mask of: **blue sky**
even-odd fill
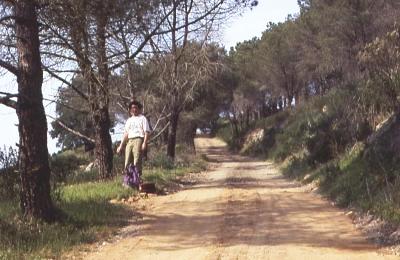
[[[299,8],[296,0],[258,0],[259,4],[251,10],[246,11],[243,15],[236,18],[227,24],[225,32],[223,34],[223,42],[227,50],[231,47],[235,46],[237,42],[241,42],[245,40],[249,40],[255,37],[261,37],[262,32],[266,30],[268,22],[284,22],[289,14],[295,14],[299,12]]]
[[[259,4],[254,8],[245,12],[240,16],[236,17],[227,23],[223,32],[222,31],[219,39],[228,51],[230,47],[234,47],[236,43],[251,39],[254,37],[260,37],[269,22],[283,22],[289,14],[294,14],[298,13],[299,9],[297,4],[297,0],[259,0]],[[18,130],[16,125],[18,121],[14,110],[6,107],[0,104],[0,148],[11,146],[15,146],[18,141]],[[15,93],[16,89],[15,79],[8,76],[0,75],[0,91]],[[43,97],[52,100],[59,86],[53,81],[45,81],[43,87]],[[54,116],[54,111],[55,107],[52,102],[44,101],[46,113]],[[48,144],[49,152],[52,153],[56,151],[56,141],[48,137]],[[48,118],[49,123],[52,120]]]

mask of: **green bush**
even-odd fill
[[[159,153],[154,154],[151,159],[147,163],[148,167],[153,168],[169,169],[173,169],[174,167],[174,161],[163,152],[159,152]]]
[[[295,156],[291,157],[286,166],[282,168],[282,173],[286,176],[290,178],[294,178],[299,180],[303,178],[306,174],[310,172],[312,169],[309,165],[305,156],[301,155],[302,156]],[[308,178],[307,181],[308,182],[312,181],[312,178]]]
[[[65,182],[69,179],[74,179],[74,175],[76,175],[76,172],[82,168],[80,167],[84,167],[90,162],[90,158],[82,152],[78,150],[68,150],[61,153],[53,155],[50,159],[51,174],[53,182],[58,183]]]
[[[373,212],[378,216],[384,217],[383,218],[400,224],[400,180],[398,166],[398,160],[395,164],[391,157],[386,163],[389,163],[386,170],[382,169],[379,165],[383,165],[383,161],[378,162],[381,158],[373,156],[370,149],[372,144],[368,145],[361,143],[356,143],[352,148],[335,160],[323,165],[313,172],[313,179],[319,179],[321,193],[322,192],[337,202],[339,206],[347,206],[352,205]],[[385,148],[380,146],[382,150],[390,150],[390,145]],[[386,139],[377,139],[378,144]]]
[[[307,103],[301,107],[296,108],[287,120],[287,122],[276,137],[276,146],[271,154],[274,159],[281,161],[288,157],[305,149],[308,151],[308,163],[313,166],[318,166],[318,164],[325,163],[344,153],[346,149],[358,140],[365,139],[371,131],[371,128],[363,117],[351,105],[355,96],[359,94],[354,90],[335,90],[322,97],[315,97]]]
[[[282,128],[286,125],[289,117],[292,111],[288,109],[287,110],[281,111],[277,113],[266,118],[260,120],[255,123],[255,129],[263,129],[264,133],[262,139],[255,142],[248,144],[244,144],[246,145],[245,149],[242,148],[241,152],[246,155],[249,155],[264,158],[269,157],[274,148],[276,143],[277,143],[276,139],[278,134],[282,132]],[[252,129],[246,133],[246,137],[254,130]]]
[[[399,173],[400,157],[400,118],[392,117],[388,123],[377,134],[373,141],[368,144],[366,148],[365,157],[366,161],[368,162],[368,166],[371,172],[375,174],[376,178],[384,179],[385,182],[390,183],[394,183],[396,179],[400,177]]]
[[[308,183],[315,180],[316,180],[319,185],[320,191],[335,201],[341,206],[346,206],[360,202],[368,199],[368,189],[366,188],[367,178],[365,164],[362,157],[363,145],[361,144],[353,147],[353,149],[349,149],[345,154],[315,168],[308,163],[307,154],[299,157],[294,157],[289,161],[288,166],[283,169],[284,175],[301,179],[307,174],[311,175],[304,181]]]
[[[240,131],[236,135],[232,129],[232,125],[226,120],[221,120],[218,122],[219,126],[217,128],[216,132],[216,136],[220,138],[227,143],[228,148],[232,151],[236,151],[240,150],[240,149],[243,144],[244,138],[246,134],[249,129],[253,129],[254,126],[252,125],[245,129],[243,128],[238,130]]]
[[[277,131],[274,127],[270,127],[272,128],[262,129],[264,130],[262,139],[256,141],[249,144],[245,144],[245,149],[242,148],[241,153],[245,155],[248,155],[257,157],[264,158],[268,157],[268,155],[275,143],[275,138]]]

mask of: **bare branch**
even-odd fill
[[[154,142],[156,138],[158,138],[167,128],[168,130],[169,124],[170,126],[170,121],[168,121],[168,123],[163,127],[165,128],[161,129],[159,133],[150,139],[149,142],[150,143]]]
[[[18,94],[12,94],[1,92],[0,93],[0,94],[4,94],[7,96],[1,97],[0,98],[0,104],[2,104],[11,108],[16,109],[17,103],[16,101],[11,99],[12,98],[18,97]]]
[[[5,60],[0,60],[0,67],[2,67],[18,77],[19,74],[19,70],[14,66],[9,63],[4,61]]]
[[[67,126],[60,120],[53,117],[49,115],[45,115],[50,118],[59,125],[63,128],[71,133],[88,141],[92,143],[95,143],[95,140],[83,134],[78,131],[72,129]]]
[[[73,89],[75,91],[84,99],[87,101],[89,100],[89,99],[86,94],[81,91],[77,88],[70,82],[64,79],[58,75],[42,64],[43,69],[53,77],[57,79]]]
[[[45,51],[41,51],[42,56],[43,55],[46,55],[50,57],[60,58],[66,60],[77,62],[77,60],[70,56],[66,56],[59,53]]]
[[[157,34],[157,31],[168,17],[173,11],[175,9],[171,9],[161,20],[151,32],[146,36],[142,42],[137,48],[135,52],[131,54],[127,61],[125,60],[118,63],[113,66],[110,67],[111,70],[113,70],[120,67],[130,60],[134,58],[139,54],[149,41],[151,38]]]
[[[11,15],[7,15],[9,16],[5,16],[0,19],[0,23],[2,23],[8,20],[10,20],[14,19],[15,21],[16,17],[17,16]]]

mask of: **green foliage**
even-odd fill
[[[57,146],[59,146],[65,149],[73,149],[85,145],[93,145],[85,139],[81,138],[62,127],[58,122],[89,137],[93,136],[94,132],[94,128],[89,116],[89,108],[86,101],[72,89],[68,88],[59,88],[59,100],[61,101],[56,103],[56,112],[59,119],[51,122],[52,128],[50,134],[52,138],[58,138]],[[84,83],[82,79],[78,78],[74,80],[74,84],[80,88],[84,88]]]
[[[241,150],[241,153],[245,155],[249,155],[259,157],[263,157],[267,156],[272,146],[273,147],[275,143],[276,128],[269,128],[267,129],[258,129],[259,133],[263,133],[262,138],[259,140],[250,140],[246,139],[245,142],[244,146]],[[250,136],[251,134],[253,132],[250,132]]]
[[[105,182],[91,182],[83,183],[72,185],[65,186],[62,190],[62,196],[63,200],[60,204],[62,208],[66,208],[66,212],[76,212],[77,211],[70,209],[80,203],[87,203],[89,204],[95,201],[105,203],[112,199],[118,199],[125,198],[136,193],[133,189],[127,189],[121,185],[122,181],[122,177],[119,176],[113,180]],[[107,210],[104,213],[100,212],[95,212],[95,210],[91,210],[89,205],[89,209],[83,210],[77,214],[73,213],[72,216],[79,220],[83,220],[85,219],[89,222],[98,222],[105,218],[101,214],[106,214]]]
[[[227,143],[229,149],[231,150],[235,150],[235,148],[233,144],[233,138],[234,140],[233,134],[233,130],[232,132],[231,126],[227,120],[223,120],[221,119],[217,121],[217,123],[216,136],[223,140],[223,141]]]
[[[177,154],[175,161],[166,155],[163,149],[153,152],[150,156],[150,160],[146,161],[145,165],[145,169],[144,173],[142,177],[144,181],[151,182],[155,183],[158,190],[162,190],[176,181],[186,173],[190,172],[194,173],[202,171],[206,169],[207,165],[206,161],[202,158],[197,157],[192,151],[188,151],[186,146],[178,145],[176,150]]]
[[[255,124],[255,127],[258,128],[264,128],[264,129],[272,127],[281,128],[282,128],[287,121],[288,117],[292,114],[292,111],[288,109],[285,110],[281,111],[280,111],[270,116],[257,121]]]
[[[295,115],[292,115],[288,120],[288,124],[282,129],[280,129],[279,133],[276,137],[276,146],[271,155],[275,160],[282,161],[293,153],[295,153],[303,149],[305,142],[306,138],[310,135],[308,130],[310,126],[309,122],[309,118],[313,117],[305,111],[304,113],[300,112]]]
[[[259,157],[268,157],[273,149],[276,143],[276,136],[283,131],[282,129],[286,123],[292,111],[288,109],[287,110],[281,111],[266,118],[260,120],[256,122],[254,128],[257,129],[262,129],[263,131],[262,140],[252,141],[248,144],[245,143],[245,149],[242,148],[241,152],[247,155],[251,155]],[[252,130],[245,133],[247,137],[252,134]]]
[[[229,143],[229,140],[232,139],[232,132],[230,129],[230,125],[228,120],[220,118],[217,122],[216,136],[218,137],[227,143]]]
[[[75,150],[69,150],[61,152],[62,153],[54,154],[50,159],[50,164],[52,176],[52,181],[56,183],[77,181],[83,173],[83,168],[87,166],[91,159],[88,154],[77,149]]]
[[[306,156],[302,155],[298,155],[296,156],[292,156],[284,165],[281,170],[284,175],[290,178],[301,180],[308,173],[312,170],[312,168],[308,163]],[[312,181],[314,179],[312,178],[308,178],[305,180],[307,183]]]
[[[115,154],[113,158],[113,168],[114,176],[119,176],[117,175],[123,174],[124,170],[124,166],[125,160],[124,156],[116,154]],[[116,150],[116,149],[117,148],[113,149]]]
[[[378,38],[366,45],[359,55],[358,59],[362,65],[367,68],[370,78],[366,85],[364,98],[368,105],[373,106],[378,112],[387,111],[392,112],[398,108],[400,104],[398,97],[400,93],[400,75],[399,64],[400,53],[399,49],[400,45],[400,28],[397,23],[393,31],[388,32],[382,37]]]
[[[372,141],[368,144],[365,156],[368,162],[368,166],[371,172],[379,172],[383,176],[388,179],[389,182],[393,182],[398,176],[399,171],[397,169],[400,162],[399,146],[400,144],[400,124],[399,115],[395,116],[392,116],[380,130],[376,134],[372,139]]]
[[[232,129],[232,125],[228,125],[222,128],[219,128],[217,135],[218,136],[227,143],[228,147],[231,151],[238,151],[243,144],[245,135],[246,134],[248,130],[247,128],[243,129],[241,129],[236,133]],[[232,134],[233,133],[234,133],[236,134]]]
[[[288,122],[277,137],[277,144],[272,156],[277,160],[281,161],[293,154],[305,150],[308,155],[307,157],[310,165],[315,165],[327,162],[331,160],[344,152],[348,146],[352,145],[356,140],[365,139],[370,130],[370,128],[362,117],[357,115],[355,109],[349,105],[357,94],[355,91],[343,90],[335,90],[323,97],[314,98],[311,102],[295,111],[288,120]]]
[[[320,191],[325,194],[339,205],[344,207],[352,205],[371,212],[388,220],[400,223],[400,191],[400,174],[399,167],[400,161],[393,158],[397,156],[391,149],[394,147],[387,144],[387,139],[383,138],[379,138],[372,144],[366,145],[362,143],[357,143],[340,156],[331,161],[316,168],[310,167],[308,163],[303,158],[295,158],[290,160],[288,166],[282,170],[286,175],[300,179],[306,174],[311,174],[304,182],[315,181],[319,186]],[[397,132],[388,130],[386,138]],[[388,157],[373,155],[377,152]]]
[[[155,183],[157,190],[162,190],[167,189],[171,186],[175,186],[177,182],[179,182],[182,177],[188,173],[197,173],[203,171],[208,167],[204,159],[200,158],[195,158],[197,159],[192,160],[190,164],[184,165],[179,165],[173,168],[168,169],[164,168],[151,168],[146,170],[142,177],[145,182],[150,182]]]
[[[176,180],[184,174],[184,172],[185,171],[179,170],[179,168],[173,169],[166,169],[154,168],[146,172],[143,176],[143,180],[146,182],[150,182],[155,184],[157,189],[158,190],[162,190],[173,184]]]
[[[64,251],[69,249],[73,246],[83,243],[93,242],[99,237],[106,237],[123,225],[132,212],[121,204],[112,204],[108,201],[114,198],[125,197],[132,195],[134,191],[122,188],[120,180],[98,183],[90,183],[61,187],[61,195],[60,199],[57,203],[58,208],[66,214],[61,221],[53,224],[49,224],[37,222],[26,222],[19,216],[18,203],[14,201],[0,202],[0,244],[0,256],[10,259],[45,258],[59,258]]]
[[[169,169],[173,169],[174,167],[174,160],[169,157],[163,152],[159,152],[154,155],[151,160],[147,162],[148,167],[153,168]]]
[[[369,147],[362,144],[356,144],[353,149],[344,154],[337,163],[331,163],[326,166],[322,167],[314,173],[315,178],[319,179],[321,190],[330,197],[337,201],[338,205],[343,206],[354,205],[364,209],[373,211],[377,215],[389,220],[399,222],[400,218],[399,212],[400,206],[400,202],[397,198],[399,185],[397,178],[391,180],[385,177],[385,172],[376,172],[370,165],[378,162],[376,157],[372,161],[368,154],[369,152]],[[396,175],[396,170],[391,173]],[[394,166],[392,162],[391,166]]]

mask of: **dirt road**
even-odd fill
[[[152,197],[136,202],[141,217],[131,226],[123,230],[119,240],[105,245],[89,255],[85,255],[85,259],[204,259],[309,259],[399,259],[394,256],[384,256],[355,229],[350,220],[345,214],[314,194],[306,192],[296,184],[283,178],[272,163],[250,159],[245,157],[229,155],[222,142],[215,139],[201,138],[195,141],[200,153],[206,153],[208,158],[216,162],[214,169],[205,174],[204,178],[196,185],[171,195]]]

